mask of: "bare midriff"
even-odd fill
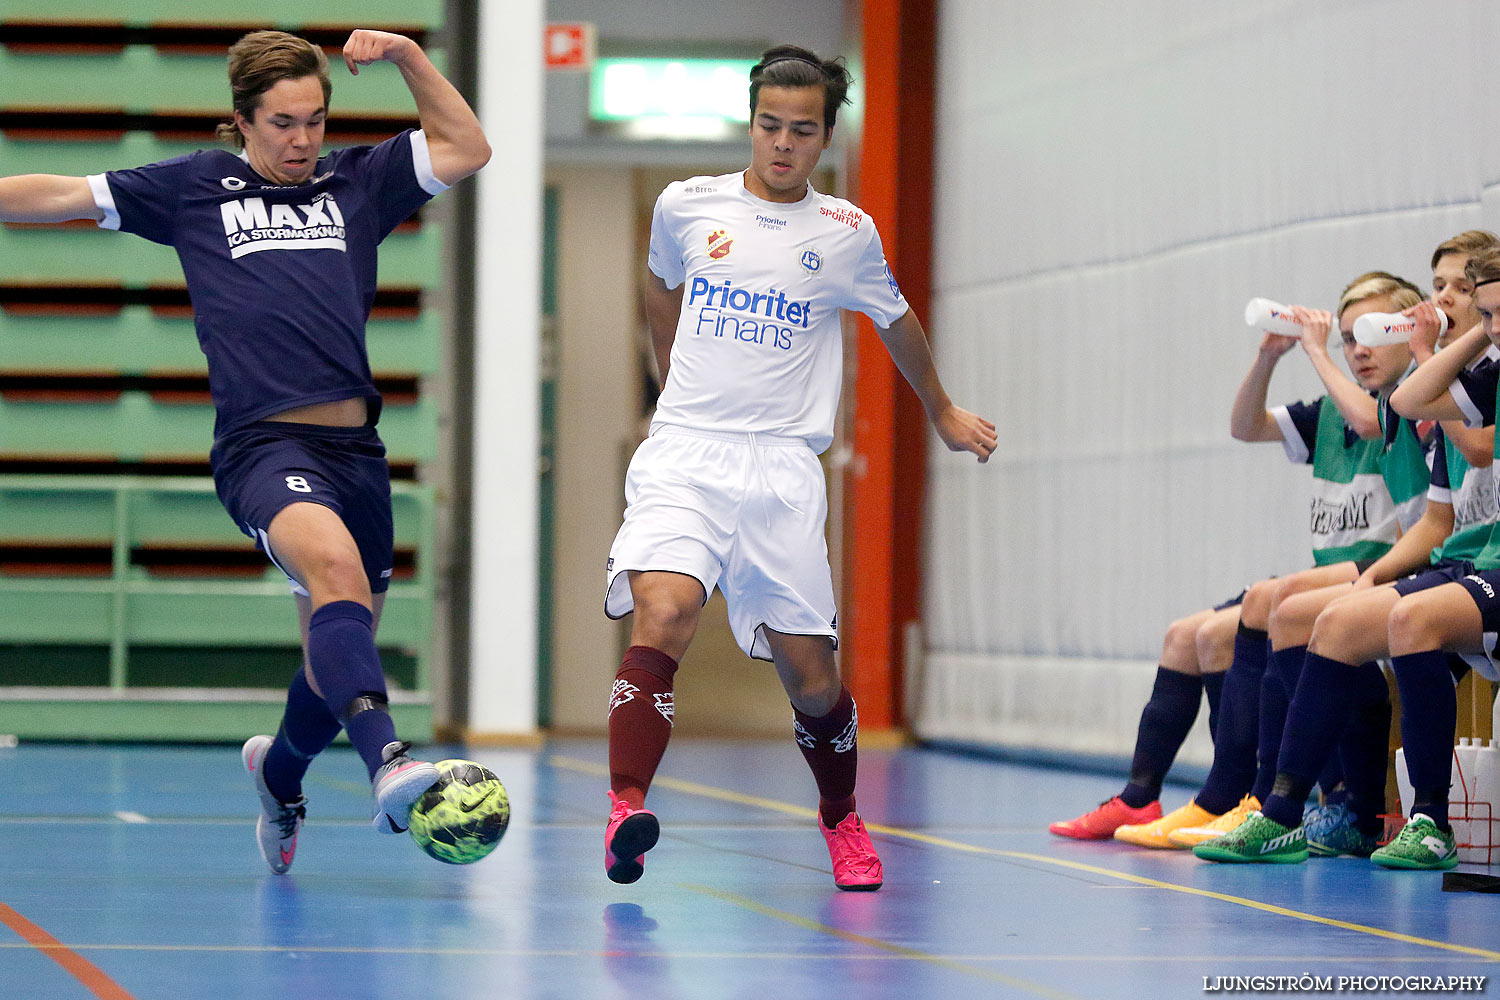
[[[330,426],[351,427],[364,426],[368,420],[367,402],[362,396],[347,399],[311,404],[282,411],[268,416],[266,420]]]

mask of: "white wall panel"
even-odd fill
[[[1248,581],[1308,566],[1308,469],[1290,465],[1277,445],[1239,445],[1228,437],[1229,406],[1259,341],[1242,323],[1244,302],[1256,294],[1331,309],[1347,280],[1368,269],[1389,269],[1426,287],[1432,247],[1468,227],[1500,228],[1500,140],[1478,56],[1500,15],[1481,0],[1432,7],[1411,2],[1243,2],[1224,8],[1181,0],[1110,4],[1079,0],[1036,3],[946,0],[940,14],[933,330],[940,369],[955,400],[998,419],[1002,445],[987,467],[964,462],[938,448],[930,452],[924,608],[926,658],[916,727],[922,735],[1053,746],[1041,733],[1067,715],[1068,748],[1127,754],[1167,623],[1231,595]],[[1300,350],[1283,359],[1271,386],[1271,404],[1315,397],[1322,389]]]

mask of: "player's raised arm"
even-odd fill
[[[1396,412],[1410,419],[1462,420],[1466,417],[1449,390],[1461,371],[1486,350],[1490,342],[1481,325],[1476,325],[1444,349],[1438,352],[1412,372],[1392,394],[1390,401]]]
[[[491,150],[476,116],[462,95],[436,68],[418,44],[408,37],[384,31],[356,29],[343,48],[343,57],[351,73],[357,75],[359,66],[385,60],[397,66],[416,102],[420,123],[427,140],[434,176],[445,185],[451,185],[474,173],[488,162]]]
[[[102,220],[105,214],[96,204],[87,180],[82,177],[42,174],[27,174],[0,178],[0,222],[51,223],[80,219]]]
[[[924,330],[913,310],[909,310],[887,328],[879,329],[880,336],[898,369],[916,392],[937,432],[948,448],[953,451],[967,450],[977,455],[980,462],[986,462],[997,447],[996,427],[992,422],[953,404],[939,380]]]
[[[1304,328],[1300,343],[1331,398],[1351,429],[1363,439],[1378,439],[1383,433],[1379,421],[1378,404],[1360,384],[1350,379],[1331,358],[1327,346],[1329,331],[1333,328],[1334,316],[1327,311],[1294,306],[1292,310],[1293,318]],[[1352,338],[1352,334],[1345,334],[1340,328],[1340,336]]]
[[[1231,411],[1231,434],[1237,440],[1248,442],[1282,441],[1283,430],[1266,406],[1269,382],[1279,359],[1298,344],[1297,338],[1267,333],[1263,337],[1256,358],[1239,387]]]

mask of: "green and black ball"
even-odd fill
[[[499,778],[483,765],[470,760],[448,759],[435,763],[441,775],[438,781],[421,796],[412,808],[409,819],[409,833],[425,853],[441,862],[458,865],[469,864],[484,858],[496,847],[507,828],[510,816],[509,796]]]

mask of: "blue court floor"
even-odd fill
[[[1485,992],[1500,996],[1500,896],[1441,892],[1438,874],[1385,872],[1357,859],[1315,860],[1301,866],[1216,866],[1182,853],[1066,841],[1047,834],[1046,822],[1075,814],[1117,791],[1118,780],[915,749],[861,750],[860,805],[887,867],[879,893],[837,892],[809,807],[814,787],[794,744],[674,741],[650,800],[664,827],[641,883],[619,887],[603,878],[604,742],[555,741],[536,751],[431,749],[431,756],[469,756],[495,769],[510,790],[514,820],[495,854],[470,868],[440,866],[406,838],[378,836],[367,824],[368,787],[353,751],[335,748],[316,762],[305,787],[311,806],[291,875],[270,875],[253,844],[254,797],[234,747],[22,746],[0,750],[0,998],[633,998],[1156,998],[1212,995],[1230,977],[1402,977],[1394,989],[1363,989],[1361,996],[1410,995],[1421,977],[1486,976]],[[1167,808],[1186,800],[1189,789],[1168,787]]]

